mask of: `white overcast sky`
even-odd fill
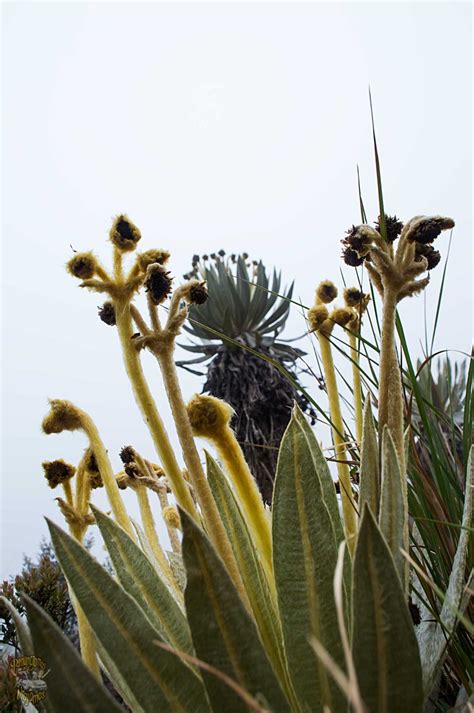
[[[406,219],[415,214],[443,213],[456,218],[437,347],[468,351],[472,319],[472,136],[471,3],[136,3],[3,3],[3,327],[2,556],[1,577],[17,572],[23,553],[33,555],[45,530],[43,514],[59,520],[53,492],[46,487],[40,462],[60,457],[76,462],[85,444],[82,434],[42,435],[39,427],[50,397],[69,398],[93,415],[117,469],[119,447],[131,442],[151,458],[153,451],[124,374],[115,331],[96,319],[97,296],[82,292],[62,268],[72,251],[92,249],[108,261],[107,232],[113,215],[125,211],[143,230],[142,248],[166,247],[173,253],[172,270],[178,277],[188,269],[191,255],[215,250],[244,251],[282,269],[287,280],[296,279],[296,294],[310,304],[315,284],[324,278],[340,279],[340,241],[348,225],[359,220],[355,165],[359,164],[366,206],[371,220],[378,216],[367,87],[372,86],[387,211]],[[424,299],[407,301],[401,308],[412,348],[418,353],[423,330]],[[146,358],[154,393],[172,431],[154,362]],[[438,268],[425,295],[431,324],[441,272]],[[286,336],[295,336],[305,330],[300,315],[293,313]],[[186,396],[201,389],[200,379],[187,375],[182,379]],[[446,254],[448,235],[438,240]],[[107,507],[101,494],[97,504]]]

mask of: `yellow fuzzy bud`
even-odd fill
[[[83,280],[92,278],[96,272],[98,264],[96,257],[94,256],[92,252],[76,253],[73,258],[70,259],[66,265],[68,272],[75,277]]]
[[[129,252],[134,250],[141,237],[140,231],[129,219],[126,215],[122,214],[116,217],[112,225],[109,235],[111,241],[121,252]]]
[[[316,298],[321,302],[328,304],[332,302],[337,296],[338,292],[336,286],[330,280],[326,280],[321,282],[316,290]]]
[[[42,463],[44,473],[50,487],[54,489],[59,485],[72,478],[76,472],[75,467],[65,462],[63,459],[48,462],[48,461]]]
[[[322,324],[325,322],[329,315],[328,308],[324,305],[316,305],[309,310],[307,315],[310,327],[310,331],[314,332],[319,330]]]
[[[356,287],[346,288],[343,293],[344,299],[346,306],[351,307],[357,308],[361,311],[365,311],[367,307],[370,300],[370,295],[364,293]]]
[[[346,327],[350,321],[354,319],[354,312],[350,308],[344,307],[342,308],[338,308],[333,310],[329,318],[336,324],[342,327]]]
[[[166,524],[175,529],[181,529],[181,522],[179,514],[176,508],[172,506],[165,506],[162,511],[163,519],[165,520]]]
[[[212,438],[215,434],[228,426],[233,414],[233,409],[225,402],[215,397],[204,395],[195,395],[188,404],[187,409],[194,435],[208,438]]]
[[[49,413],[45,417],[42,424],[43,431],[47,434],[59,433],[65,430],[73,431],[82,428],[80,412],[71,402],[63,400],[53,399],[50,403],[51,408]]]
[[[149,265],[156,263],[161,265],[165,265],[168,261],[170,257],[170,253],[168,251],[161,249],[151,249],[147,251],[138,255],[137,258],[137,262],[142,272],[146,272]]]

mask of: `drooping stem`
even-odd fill
[[[171,526],[165,518],[165,522],[169,538],[173,553],[180,555],[182,550],[180,540],[175,527]],[[166,485],[162,484],[157,491],[158,496],[161,508],[163,510],[167,507],[169,507],[169,503],[166,491]]]
[[[357,530],[356,511],[355,503],[352,491],[349,466],[346,459],[346,451],[344,439],[344,427],[337,385],[335,368],[329,339],[322,333],[318,332],[321,356],[329,403],[333,439],[334,443],[344,520],[346,535],[349,549],[352,553],[355,545],[355,535]]]
[[[157,355],[165,387],[170,404],[190,481],[193,486],[204,517],[206,528],[210,538],[226,565],[235,585],[247,604],[248,600],[234,554],[202,466],[195,442],[185,403],[184,402],[174,360],[172,347],[161,350]]]
[[[129,304],[127,300],[115,300],[116,322],[123,352],[126,369],[133,388],[134,395],[151,435],[162,465],[170,482],[177,501],[192,517],[199,521],[199,518],[187,485],[184,479],[162,420],[159,414],[144,375],[139,355],[132,341],[133,330]]]
[[[357,342],[357,334],[351,331],[349,335],[352,364],[355,418],[356,436],[358,447],[360,448],[362,440],[363,420],[362,390],[359,361],[359,352]]]
[[[213,442],[217,449],[220,457],[228,471],[236,491],[246,519],[256,540],[259,544],[258,549],[262,557],[262,563],[269,582],[273,582],[272,547],[270,521],[267,514],[255,480],[252,475],[240,446],[229,425],[215,431]]]
[[[89,439],[92,450],[96,459],[97,465],[115,518],[118,524],[125,529],[132,539],[136,539],[132,525],[124,504],[104,445],[101,439],[97,428],[91,418],[84,412],[82,412],[81,420],[84,429]]]
[[[401,371],[398,361],[395,343],[396,294],[386,285],[383,300],[383,314],[380,359],[378,420],[380,440],[381,443],[384,426],[387,425],[393,440],[400,462],[402,477],[405,482],[405,458],[403,433],[404,427],[404,416]]]

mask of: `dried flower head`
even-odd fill
[[[215,434],[228,426],[233,414],[233,410],[229,404],[215,397],[200,394],[194,396],[189,403],[187,407],[188,415],[195,435],[208,438],[212,438]]]
[[[131,446],[126,446],[121,449],[121,450],[119,454],[120,460],[121,458],[122,463],[127,464],[133,462],[135,459],[135,451],[133,447]]]
[[[343,307],[334,309],[329,316],[329,319],[338,325],[342,327],[346,327],[351,320],[353,320],[354,316],[353,310],[347,307]]]
[[[68,262],[66,266],[69,273],[75,277],[84,280],[92,278],[96,272],[98,263],[96,258],[92,252],[76,253]]]
[[[342,251],[342,256],[345,263],[349,266],[353,267],[357,267],[361,266],[364,262],[364,257],[360,257],[358,253],[353,248],[347,247]]]
[[[429,244],[425,245],[421,243],[416,243],[416,255],[415,260],[419,261],[422,257],[426,259],[427,263],[427,270],[431,270],[435,268],[440,262],[441,256],[440,252],[433,247],[433,246]]]
[[[181,529],[181,522],[180,517],[178,511],[175,507],[171,506],[165,506],[162,511],[162,515],[164,520],[165,520],[166,524],[175,529]]]
[[[343,294],[345,303],[347,307],[351,307],[356,308],[360,311],[364,311],[367,307],[370,300],[370,295],[363,292],[357,288],[354,287],[350,288],[346,288]]]
[[[165,265],[168,261],[170,257],[170,253],[168,251],[161,249],[151,249],[139,254],[137,257],[137,262],[142,272],[146,272],[149,265],[154,264]]]
[[[76,469],[71,465],[67,463],[62,459],[59,459],[51,462],[46,461],[41,464],[44,470],[44,474],[49,486],[53,489],[59,485],[70,479],[75,475]]]
[[[122,214],[117,216],[113,222],[109,235],[111,241],[114,245],[116,247],[123,252],[129,252],[134,250],[141,237],[141,234],[139,230],[129,219],[126,215]]]
[[[106,324],[110,326],[116,326],[116,319],[115,308],[112,302],[106,301],[102,306],[98,308],[98,314],[100,319]]]
[[[452,229],[455,225],[454,221],[450,218],[439,216],[430,217],[420,216],[411,221],[411,225],[407,233],[407,240],[425,245],[432,243],[439,235],[444,230]]]
[[[208,298],[208,292],[205,281],[200,281],[194,280],[189,286],[189,288],[184,296],[191,304],[200,305],[204,304]]]
[[[164,302],[164,301],[170,293],[172,288],[172,278],[170,278],[170,272],[165,270],[165,268],[158,264],[153,264],[148,267],[146,275],[145,286],[146,290],[150,293],[153,303],[158,305]]]
[[[399,236],[403,228],[403,223],[398,219],[396,215],[392,216],[385,215],[385,219],[386,235],[388,242],[393,243]],[[381,217],[380,215],[375,223],[376,230],[380,233],[381,231]]]
[[[319,330],[324,322],[328,319],[329,313],[327,307],[324,305],[316,305],[309,310],[307,315],[310,327],[310,331],[315,332]]]
[[[332,302],[337,296],[338,292],[336,287],[333,282],[329,280],[325,280],[320,283],[316,290],[316,297],[321,303],[328,304]]]
[[[50,410],[43,420],[42,425],[43,430],[46,434],[59,433],[65,430],[73,431],[82,428],[81,414],[80,410],[75,407],[70,401],[54,399],[50,401]]]

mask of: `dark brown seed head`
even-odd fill
[[[72,478],[76,472],[74,466],[67,463],[62,459],[49,462],[43,462],[42,465],[44,470],[44,474],[49,486],[53,489],[64,482]]]
[[[201,282],[192,286],[189,292],[189,299],[191,304],[200,305],[204,304],[208,298],[208,291],[205,282]]]
[[[163,303],[166,298],[170,293],[172,288],[172,278],[170,278],[170,272],[166,270],[158,264],[150,265],[147,271],[147,276],[144,284],[147,291],[150,293],[153,303],[157,305]]]
[[[113,303],[107,300],[102,306],[98,308],[99,318],[106,324],[110,326],[116,326],[116,320],[115,309]]]
[[[342,256],[345,263],[346,264],[352,267],[357,267],[363,264],[364,260],[364,257],[359,257],[359,253],[349,247],[347,247],[342,251]]]
[[[431,244],[425,245],[421,243],[416,243],[416,259],[418,260],[422,257],[426,258],[428,264],[426,269],[430,270],[434,269],[439,263],[441,258],[441,255],[439,251],[433,248]]]
[[[440,217],[427,217],[427,218],[418,222],[414,230],[410,231],[408,237],[409,240],[425,245],[432,243],[439,235],[444,230],[454,227],[454,221],[448,218]]]
[[[121,449],[119,456],[123,463],[126,464],[133,462],[135,459],[135,451],[132,446],[126,446]]]
[[[386,236],[388,242],[393,243],[399,236],[403,228],[403,223],[395,216],[397,215],[391,216],[385,215]],[[380,234],[380,215],[375,223],[375,228]]]

